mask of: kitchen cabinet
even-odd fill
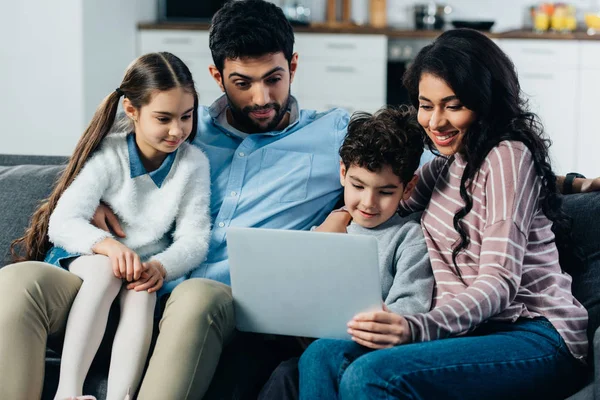
[[[550,152],[555,172],[559,174],[565,174],[577,168],[578,137],[580,132],[578,117],[579,91],[578,83],[580,78],[579,63],[579,43],[575,41],[531,40],[514,39],[516,40],[503,39],[499,41],[500,47],[509,55],[516,67],[522,91],[529,100],[530,110],[538,115],[544,127],[546,133],[552,141]]]
[[[591,42],[581,43],[581,66],[579,84],[579,100],[577,107],[579,126],[579,135],[576,146],[577,152],[577,171],[589,177],[593,177],[600,176],[600,163],[598,154],[600,151],[600,121],[599,117],[600,113],[600,42]]]
[[[299,54],[299,65],[296,75],[294,92],[303,108],[314,109],[321,111],[336,107],[343,108],[350,112],[360,110],[373,112],[386,104],[387,44],[387,37],[382,35],[324,34],[300,33],[296,35],[295,51]]]
[[[302,108],[324,111],[336,107],[344,108],[350,112],[357,110],[375,111],[384,105],[386,100],[387,37],[383,35],[323,34],[299,33],[295,35],[295,50],[299,55],[299,66],[291,90]],[[213,62],[209,47],[209,31],[161,30],[140,30],[138,37],[138,54],[159,51],[168,51],[180,57],[188,66],[193,74],[200,97],[201,104],[209,104],[222,94],[219,88],[208,72],[208,68]]]

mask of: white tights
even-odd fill
[[[138,388],[150,345],[152,335],[154,306],[156,302],[156,293],[150,294],[146,291],[138,292],[126,289],[122,280],[114,276],[110,260],[105,255],[80,256],[70,264],[69,270],[84,281],[72,305],[67,322],[61,363],[59,384],[55,400],[61,400],[74,396],[81,396],[85,378],[104,335],[111,305],[118,294],[119,296],[121,316],[113,343],[108,380],[107,400],[123,400],[129,390],[132,396]]]

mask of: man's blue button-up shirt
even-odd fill
[[[342,189],[339,179],[339,149],[345,136],[349,119],[348,113],[340,109],[321,113],[299,109],[295,99],[291,98],[289,126],[283,130],[264,133],[246,134],[237,131],[226,122],[227,99],[223,96],[209,108],[200,107],[198,129],[194,144],[202,148],[209,159],[211,171],[211,204],[212,230],[207,260],[192,272],[190,276],[207,278],[230,284],[226,239],[226,230],[229,226],[305,230],[322,222],[340,198]]]

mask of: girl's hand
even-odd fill
[[[144,269],[139,257],[135,252],[123,244],[116,240],[111,238],[106,238],[95,245],[92,250],[96,253],[106,255],[111,260],[114,274],[117,278],[125,279],[129,282],[140,279]]]
[[[166,275],[166,271],[160,262],[154,260],[143,263],[144,271],[139,279],[127,285],[127,289],[136,291],[137,292],[146,290],[150,293],[158,291],[162,286]]]
[[[397,345],[409,343],[411,340],[411,333],[409,324],[405,318],[392,312],[384,305],[384,310],[357,314],[348,324],[348,333],[352,336],[352,340],[366,347],[373,349],[378,349],[389,348]]]
[[[346,228],[352,219],[351,215],[347,211],[343,210],[331,212],[323,223],[314,230],[320,232],[328,232],[343,233],[347,233]]]

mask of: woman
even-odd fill
[[[535,116],[526,110],[513,64],[490,38],[471,30],[453,30],[445,33],[419,53],[404,77],[404,83],[418,112],[418,120],[426,134],[426,142],[442,156],[421,168],[419,183],[412,197],[400,206],[402,213],[424,210],[422,224],[436,281],[432,311],[426,313],[402,316],[385,311],[360,314],[348,323],[348,330],[354,342],[318,340],[309,347],[300,360],[300,398],[369,399],[373,398],[448,399],[565,398],[581,385],[587,351],[587,311],[571,294],[571,277],[561,270],[555,238],[566,235],[569,226],[560,209],[555,176],[550,167],[547,141]]]

